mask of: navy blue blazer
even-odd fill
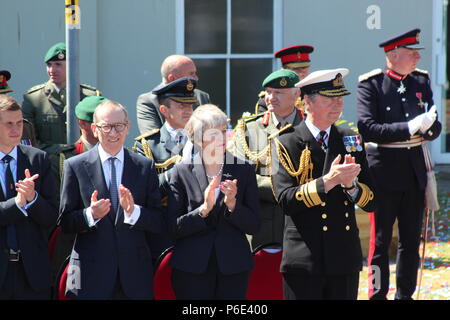
[[[72,285],[68,280],[68,287],[73,288],[67,296],[82,299],[108,299],[111,295],[119,272],[122,287],[125,294],[131,299],[149,299],[153,297],[153,288],[151,255],[145,237],[145,231],[157,233],[162,232],[164,223],[162,219],[160,207],[160,195],[158,187],[158,180],[153,161],[135,153],[125,150],[122,184],[129,189],[133,195],[135,204],[141,206],[141,215],[134,226],[123,223],[123,211],[120,207],[118,222],[115,226],[111,212],[97,223],[94,227],[90,228],[85,218],[84,212],[90,205],[91,194],[98,189],[98,199],[110,197],[105,181],[97,146],[89,151],[69,159],[65,161],[60,210],[60,221],[63,232],[70,233],[76,233],[76,239],[71,255],[70,263],[74,271]]]
[[[26,177],[24,171],[28,168],[32,175],[39,174],[39,178],[35,180],[35,189],[38,194],[36,201],[27,209],[28,218],[17,208],[14,198],[6,199],[0,190],[0,288],[3,284],[8,266],[8,255],[9,251],[6,246],[6,227],[11,224],[15,224],[16,228],[17,238],[26,275],[31,287],[37,291],[49,288],[51,284],[51,271],[50,262],[48,254],[48,232],[56,223],[58,213],[57,209],[56,192],[55,182],[50,167],[50,163],[46,153],[36,148],[30,146],[18,145],[17,180],[22,180]]]
[[[227,160],[223,168],[222,181],[237,179],[237,201],[235,211],[230,213],[223,201],[225,196],[220,192],[215,205],[207,218],[202,218],[199,214],[199,207],[204,203],[204,192],[208,185],[206,174],[199,155],[197,153],[192,160],[185,160],[179,163],[174,167],[170,181],[170,189],[168,209],[169,213],[169,226],[175,239],[175,245],[170,264],[173,268],[196,274],[200,274],[206,271],[211,253],[215,251],[220,272],[227,275],[243,272],[254,268],[254,262],[246,234],[254,234],[258,231],[260,224],[260,213],[258,191],[254,166],[227,153],[226,158]]]

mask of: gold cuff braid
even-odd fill
[[[322,201],[317,191],[317,180],[314,180],[302,185],[299,188],[295,195],[297,200],[299,201],[303,201],[308,208],[319,205],[323,202]]]
[[[358,182],[359,187],[361,191],[361,195],[357,203],[355,204],[357,205],[361,208],[364,208],[369,202],[369,201],[373,200],[374,196],[374,195],[370,188],[366,185],[362,183]]]

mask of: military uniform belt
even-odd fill
[[[373,147],[394,148],[410,148],[420,146],[424,144],[425,140],[422,136],[418,135],[414,135],[410,139],[406,141],[396,142],[387,143],[379,144],[371,142],[370,142],[366,144],[373,146]]]

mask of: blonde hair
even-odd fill
[[[214,128],[218,128],[222,126],[227,126],[228,122],[228,119],[226,115],[220,108],[215,105],[211,104],[205,104],[196,108],[193,113],[190,119],[185,126],[185,130],[188,137],[191,142],[198,145],[202,140],[203,134],[206,130]]]

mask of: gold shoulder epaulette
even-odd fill
[[[41,84],[34,86],[27,91],[26,94],[32,93],[41,89],[44,87],[45,87],[46,83],[42,83],[44,84]]]
[[[250,115],[251,116],[244,117],[239,120],[241,120],[245,122],[247,122],[255,120],[259,118],[265,114],[265,112],[262,112],[262,113]]]
[[[421,69],[417,68],[413,71],[416,72],[417,72],[421,74],[425,74],[425,75],[429,76],[429,72],[426,70]]]
[[[383,72],[382,69],[378,68],[376,69],[375,69],[359,76],[358,79],[359,83],[360,82],[367,80],[372,77],[382,73]]]
[[[279,135],[288,129],[292,127],[292,124],[287,124],[287,125],[280,129],[276,132],[272,134],[268,137],[268,140],[270,140]]]
[[[96,91],[98,90],[94,87],[87,84],[80,84],[80,87],[84,89],[87,89],[92,91]]]
[[[157,128],[146,132],[143,134],[135,138],[134,140],[139,141],[143,139],[144,138],[146,138],[155,134],[159,132],[160,130],[161,129]]]
[[[266,93],[265,91],[260,91],[260,93],[258,95],[259,98],[264,98]]]

